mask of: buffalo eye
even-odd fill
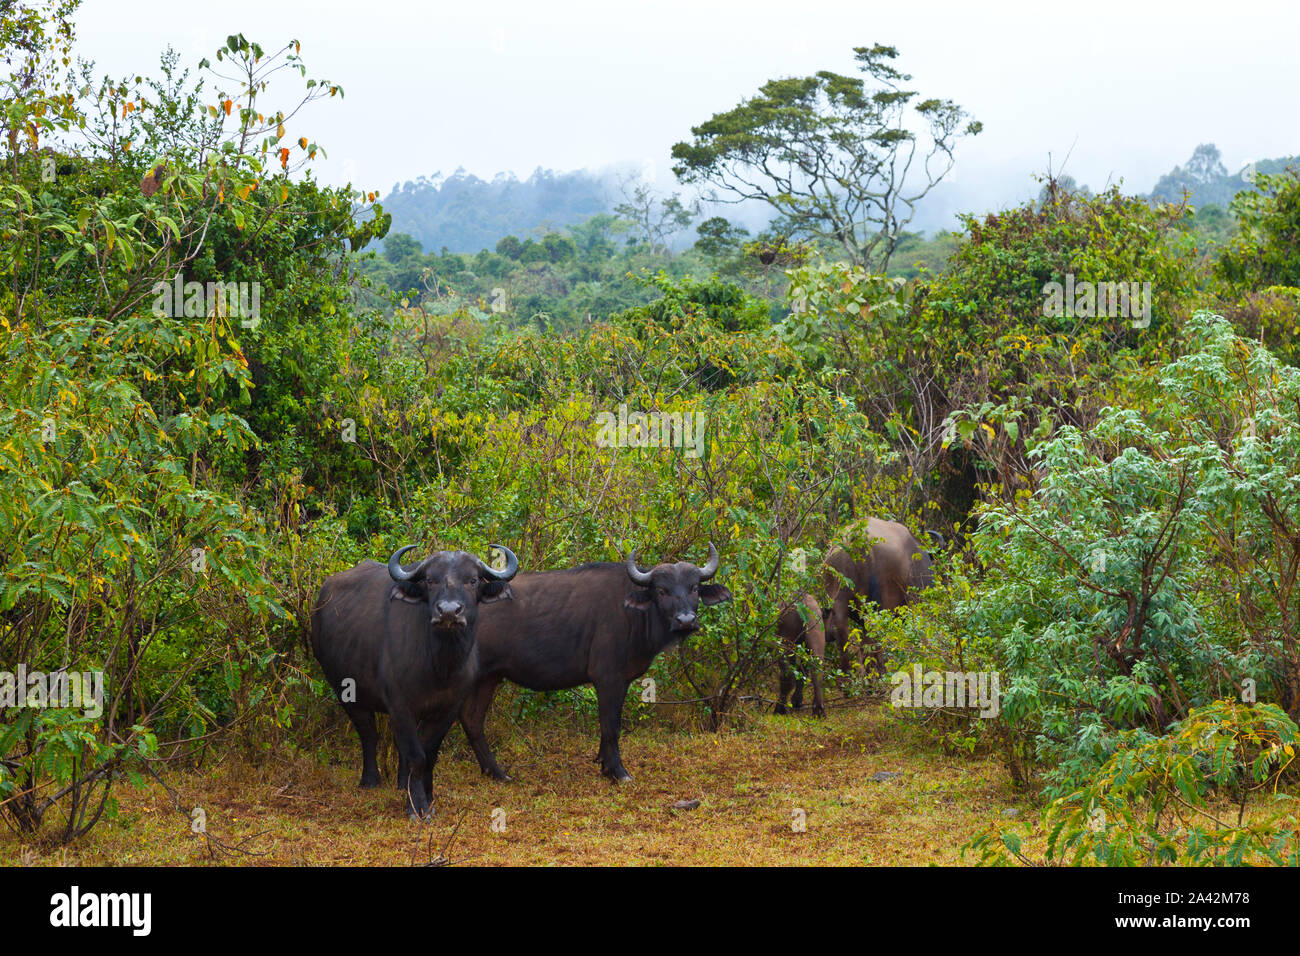
[[[479,580],[476,576],[470,578],[469,583],[469,587],[477,587]]]

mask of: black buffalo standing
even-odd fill
[[[592,683],[597,691],[601,738],[598,758],[603,773],[621,783],[632,779],[621,762],[619,743],[621,714],[630,683],[644,674],[658,653],[699,629],[698,608],[732,599],[726,586],[706,583],[716,574],[720,558],[711,543],[707,562],[702,568],[687,562],[660,564],[645,572],[637,566],[635,550],[624,563],[590,563],[572,569],[521,574],[514,584],[516,600],[486,610],[479,624],[480,675],[462,710],[461,723],[483,771],[498,779],[508,779],[488,747],[483,725],[495,691],[503,679],[534,690],[558,690]]]
[[[325,580],[312,616],[312,650],[360,737],[363,758],[362,787],[378,786],[376,712],[388,713],[401,759],[398,784],[407,794],[409,812],[423,816],[430,808],[432,772],[443,737],[455,718],[477,675],[476,630],[479,605],[512,597],[510,582],[518,570],[518,560],[508,548],[492,545],[506,556],[506,569],[495,571],[474,555],[461,551],[436,553],[410,570],[402,567],[399,560],[413,545],[394,553],[386,566],[369,560]]]

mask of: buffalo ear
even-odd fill
[[[390,591],[389,600],[398,600],[412,604],[419,604],[424,603],[424,597],[400,583],[394,585]]]
[[[478,602],[482,604],[488,604],[503,600],[514,599],[514,592],[508,581],[490,580],[480,587]]]
[[[699,587],[700,602],[704,605],[708,606],[732,600],[734,596],[726,586],[718,584],[704,584]]]
[[[633,589],[626,597],[624,603],[624,608],[641,611],[644,611],[650,608],[652,604],[652,596],[649,589]]]

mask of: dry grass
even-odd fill
[[[0,861],[97,865],[307,864],[400,865],[431,862],[444,855],[457,865],[571,865],[613,864],[734,865],[865,864],[915,865],[959,863],[958,847],[1012,805],[1021,805],[1021,820],[1034,816],[995,757],[947,755],[921,730],[874,705],[835,711],[825,722],[801,717],[758,717],[743,731],[687,733],[644,724],[624,736],[623,756],[636,781],[617,787],[600,778],[594,763],[595,728],[580,720],[541,726],[522,734],[498,723],[488,729],[515,781],[501,784],[481,776],[458,729],[450,735],[434,777],[437,815],[425,825],[407,820],[388,766],[383,788],[358,790],[359,758],[351,728],[340,724],[328,755],[283,757],[256,767],[229,756],[212,768],[163,776],[168,786],[118,787],[119,815],[70,848],[23,847],[11,833],[0,834]],[[191,831],[189,812],[203,807],[209,838]],[[794,809],[806,812],[806,832],[793,832]],[[505,832],[491,832],[492,813],[503,809]],[[671,810],[674,801],[699,799],[694,810]],[[885,783],[870,779],[880,770],[903,774]]]

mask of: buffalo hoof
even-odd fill
[[[413,822],[420,822],[433,820],[434,814],[434,807],[431,803],[421,811],[417,811],[408,807],[408,818]]]
[[[818,705],[814,705],[813,710],[813,716],[816,718],[825,718],[826,714],[824,707]]]
[[[377,775],[370,777],[363,775],[359,784],[359,788],[364,789],[369,789],[377,787],[381,785],[381,778]]]
[[[609,771],[606,775],[610,777],[613,782],[620,785],[632,783],[633,777],[624,769],[620,768],[613,771]]]
[[[496,781],[503,782],[510,782],[513,778],[503,770],[498,767],[493,768],[481,768],[482,774],[491,778]]]
[[[784,704],[778,703],[773,707],[773,713],[776,715],[784,715],[788,712],[788,708]]]

